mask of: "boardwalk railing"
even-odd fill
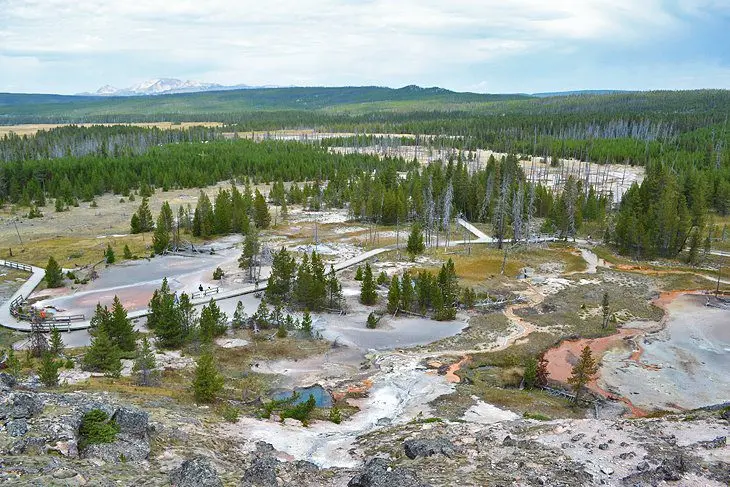
[[[0,261],[0,265],[7,267],[24,271],[28,272],[32,272],[32,267],[28,265],[16,262],[4,260]]]
[[[219,287],[214,287],[216,288],[210,288],[206,289],[203,291],[198,291],[191,294],[191,299],[196,299],[219,293]]]

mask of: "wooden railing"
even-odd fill
[[[203,291],[198,291],[191,294],[191,299],[196,299],[219,293],[219,287],[214,287],[216,288],[210,288],[206,289]]]
[[[28,265],[16,262],[4,260],[0,261],[0,265],[7,267],[24,271],[28,272],[32,272],[32,267]]]

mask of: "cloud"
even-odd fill
[[[728,13],[726,3],[719,0],[551,0],[397,0],[272,0],[267,2],[216,0],[154,0],[146,2],[103,0],[0,0],[0,73],[0,90],[28,86],[24,91],[77,91],[94,89],[99,85],[109,83],[123,86],[158,76],[186,77],[222,83],[335,85],[340,84],[436,84],[460,90],[483,82],[495,90],[510,91],[508,84],[483,81],[493,70],[515,71],[521,64],[537,58],[552,61],[551,76],[565,70],[564,61],[584,62],[594,56],[641,52],[717,19],[711,12]],[[21,70],[10,73],[6,68],[18,67],[19,59],[25,60]]]

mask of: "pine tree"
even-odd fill
[[[153,218],[149,206],[148,197],[143,197],[142,201],[136,213],[132,216],[131,227],[131,233],[142,233],[147,232],[153,229]]]
[[[91,343],[84,356],[82,363],[82,369],[95,372],[103,372],[112,377],[118,377],[122,368],[119,349],[109,337],[104,327],[97,329],[96,335],[92,338]]]
[[[375,329],[377,326],[379,320],[376,316],[374,312],[370,312],[367,318],[366,323],[366,327],[369,329]]]
[[[579,359],[573,367],[571,376],[568,378],[567,382],[573,386],[574,398],[572,402],[577,403],[584,387],[586,385],[592,380],[594,379],[598,371],[598,365],[594,359],[590,347],[585,346]]]
[[[413,303],[414,295],[414,291],[411,279],[409,273],[404,273],[401,279],[400,292],[400,310],[410,311],[412,307]]]
[[[341,309],[343,300],[342,287],[337,277],[335,270],[332,264],[326,280],[326,287],[328,299],[328,307],[332,309]]]
[[[416,256],[422,254],[425,250],[425,245],[422,230],[419,222],[412,225],[411,231],[408,238],[407,245],[407,251],[410,255],[412,260],[414,260]]]
[[[208,305],[203,307],[201,311],[200,321],[199,325],[200,329],[200,338],[203,343],[210,343],[215,338],[225,333],[227,317],[220,309],[215,302],[211,299]]]
[[[155,370],[157,366],[155,357],[147,337],[144,337],[141,346],[138,350],[134,362],[132,372],[137,375],[137,383],[142,386],[149,386],[155,384],[158,380],[159,373]]]
[[[124,259],[129,260],[133,259],[133,256],[129,247],[126,243],[123,250],[123,257]]]
[[[64,348],[64,344],[59,330],[55,326],[51,330],[49,348],[51,354],[56,357],[60,356]]]
[[[44,386],[49,387],[54,387],[58,385],[59,381],[59,375],[58,370],[62,364],[56,361],[53,354],[49,352],[45,352],[42,357],[39,369],[39,379]]]
[[[210,349],[205,349],[197,361],[192,387],[195,400],[200,403],[206,403],[213,402],[216,398],[217,394],[223,389],[224,380],[217,368],[216,361]]]
[[[115,263],[116,259],[114,251],[110,244],[108,244],[105,252],[104,255],[106,263],[110,265]]]
[[[161,212],[157,220],[152,239],[153,251],[157,254],[161,254],[168,250],[170,243],[170,231],[165,221],[165,215]]]
[[[304,313],[301,324],[301,328],[304,333],[309,337],[311,337],[313,330],[313,324],[311,316],[308,310],[305,310]]]
[[[175,306],[174,295],[170,292],[166,277],[160,289],[155,291],[149,305],[148,325],[154,330],[158,346],[162,348],[178,348],[183,344],[186,337],[186,331],[183,327],[182,318],[179,308]]]
[[[197,312],[187,293],[182,293],[179,297],[176,309],[180,319],[181,332],[184,339],[190,339],[196,334]]]
[[[244,327],[247,321],[247,317],[245,313],[243,303],[240,301],[238,301],[232,320],[231,325],[232,329],[239,329]]]
[[[5,364],[7,370],[9,374],[16,378],[20,378],[21,369],[22,369],[20,361],[16,355],[14,350],[11,346],[7,352]]]
[[[63,286],[63,274],[61,268],[55,259],[51,256],[48,261],[45,271],[46,271],[45,277],[46,283],[49,288],[58,288]]]
[[[238,261],[239,265],[239,268],[248,270],[248,280],[252,282],[258,278],[258,272],[256,272],[257,264],[257,257],[260,251],[259,232],[257,227],[250,225],[247,232],[245,233],[243,251]]]
[[[603,317],[602,324],[602,328],[607,329],[610,316],[609,296],[608,292],[604,292],[602,302],[602,313]]]
[[[388,278],[386,273],[384,271],[380,271],[382,272],[378,275],[377,282],[378,285],[383,285],[387,283],[388,282]]]
[[[388,312],[392,314],[396,313],[399,307],[400,303],[400,284],[397,275],[394,275],[391,281],[388,294],[388,301],[387,308]]]
[[[356,270],[356,273],[354,279],[357,281],[362,281],[363,279],[362,267],[360,266],[358,266]]]
[[[543,387],[548,385],[549,378],[548,365],[548,361],[542,355],[538,361],[535,386]]]
[[[258,190],[256,190],[254,200],[254,222],[258,228],[265,229],[269,227],[271,221],[271,217],[269,213],[268,207],[264,197]]]
[[[121,351],[126,352],[134,351],[136,347],[136,333],[132,323],[127,316],[127,312],[116,295],[115,295],[112,306],[109,324],[107,331],[109,337]]]
[[[377,295],[375,283],[373,279],[372,270],[368,262],[365,266],[363,274],[363,278],[361,287],[360,300],[361,303],[367,305],[372,305],[376,303],[377,299]]]
[[[537,382],[537,371],[538,365],[537,360],[533,357],[528,357],[525,363],[523,376],[524,386],[527,389],[533,389]]]

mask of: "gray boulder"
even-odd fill
[[[146,438],[147,436],[149,421],[149,416],[147,412],[141,410],[128,408],[120,408],[113,414],[112,418],[120,428],[120,435],[127,435],[139,438]]]
[[[366,463],[362,472],[352,477],[348,483],[348,487],[429,487],[428,484],[422,483],[418,478],[414,472],[409,469],[401,467],[391,468],[387,460],[382,458],[372,458]]]
[[[274,450],[273,446],[267,443],[260,441],[256,443],[257,450],[252,456],[250,466],[246,470],[240,484],[241,487],[278,487],[277,476],[277,469],[279,462],[273,455]]]
[[[9,394],[0,400],[0,419],[5,419],[30,418],[39,414],[43,411],[43,403],[35,394],[31,393],[18,392]]]
[[[406,440],[403,444],[406,456],[411,459],[414,459],[418,457],[427,457],[440,454],[450,457],[455,453],[454,445],[448,439],[442,438],[436,438],[434,439],[416,439]]]
[[[170,477],[170,482],[173,487],[222,487],[223,484],[219,477],[215,468],[207,458],[203,457],[194,457],[183,462],[178,468],[171,472]]]
[[[5,428],[9,436],[13,437],[17,437],[22,436],[26,434],[28,430],[28,425],[26,419],[22,418],[10,420],[6,423]]]
[[[0,392],[6,392],[12,389],[17,383],[16,378],[11,375],[7,373],[0,373]]]

